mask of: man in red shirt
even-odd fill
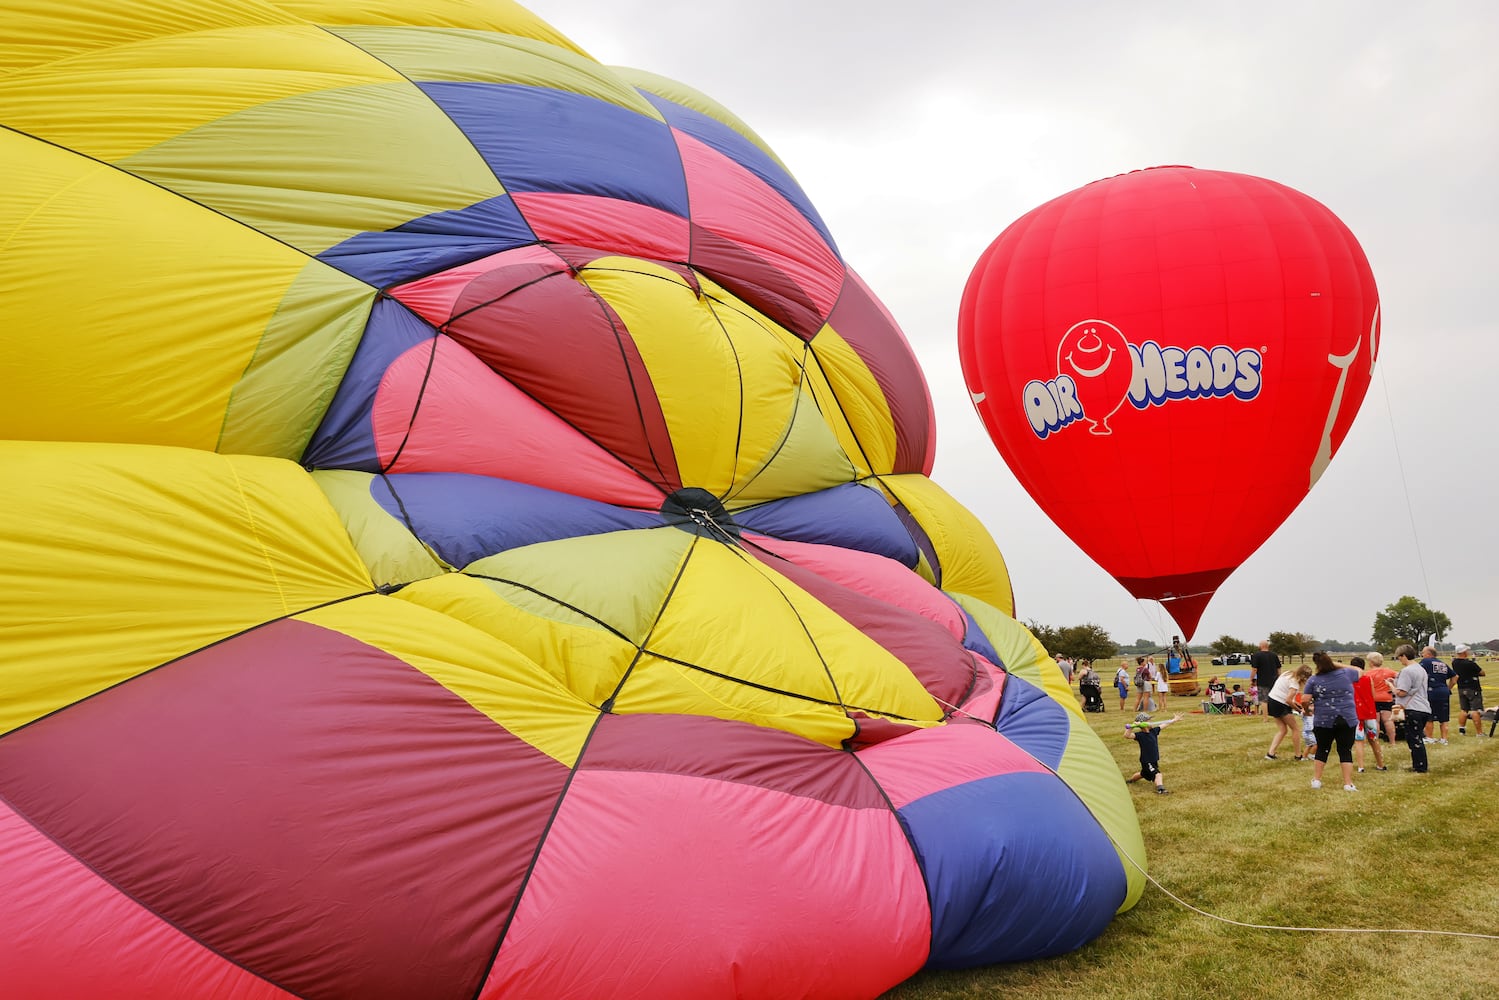
[[[1359,727],[1356,733],[1355,754],[1357,769],[1361,774],[1364,770],[1364,744],[1372,745],[1377,771],[1386,771],[1379,741],[1379,723],[1371,677],[1366,671],[1365,658],[1355,656],[1349,663],[1360,670],[1360,675],[1353,685],[1355,711],[1359,720]]]
[[[1369,682],[1375,706],[1379,726],[1392,746],[1395,741],[1395,727],[1392,714],[1394,698],[1391,683],[1399,672],[1385,667],[1382,654],[1376,651],[1368,654],[1366,658],[1367,664],[1365,675]]]

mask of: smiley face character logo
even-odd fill
[[[1075,324],[1064,334],[1058,346],[1057,365],[1059,375],[1069,375],[1077,385],[1077,395],[1093,435],[1107,435],[1113,433],[1107,422],[1124,402],[1133,378],[1133,360],[1123,333],[1110,323],[1099,320],[1086,320]]]

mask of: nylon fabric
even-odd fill
[[[782,171],[787,171],[786,166],[764,140],[746,123],[731,111],[709,96],[685,84],[642,69],[627,67],[612,67],[614,73],[640,91],[658,96],[671,105],[691,110],[724,125],[749,142]]]
[[[206,994],[231,1000],[292,1000],[293,995],[223,958],[119,891],[0,802],[0,892],[16,905],[0,910],[0,931],[8,945],[0,950],[0,979],[15,996],[108,996],[122,1000],[198,1000]],[[173,969],[174,976],[162,976],[163,968]]]
[[[455,603],[443,603],[439,614],[418,597],[431,601],[438,589],[452,591],[459,582],[451,577],[411,594],[404,590],[396,597],[371,596],[302,614],[298,619],[333,629],[392,655],[427,675],[503,728],[570,769],[597,718],[597,711],[539,666],[537,661],[481,628],[468,627]],[[481,589],[470,580],[464,588],[470,597]]]
[[[313,479],[332,504],[377,588],[406,583],[447,572],[452,568],[410,531],[406,524],[379,505],[370,493],[374,476],[362,472],[343,470],[322,470],[312,473]]]
[[[823,327],[812,343],[813,356],[816,360],[814,386],[818,394],[820,410],[831,416],[835,432],[859,476],[891,472],[894,467],[896,440],[891,424],[891,412],[875,378],[853,348],[832,327]],[[814,366],[807,365],[810,373]]]
[[[921,525],[939,557],[942,589],[971,595],[1009,615],[1015,613],[1015,598],[1003,557],[987,528],[969,511],[960,505],[940,486],[922,475],[880,476],[879,483],[902,504]]]
[[[11,0],[0,42],[0,464],[0,909],[0,981],[42,994],[116,997],[377,998],[877,996],[922,967],[1031,958],[1085,945],[1143,884],[1100,844],[1142,842],[1116,767],[1015,610],[1009,578],[989,530],[931,481],[936,429],[930,389],[897,320],[845,260],[808,194],[760,135],[710,96],[648,72],[612,69],[509,0]]]
[[[524,581],[526,591],[536,595],[525,599],[526,608],[568,622],[580,611],[599,624],[637,644],[643,642],[675,588],[694,541],[692,534],[675,530],[617,531],[585,538],[569,538],[510,550],[475,561],[463,569],[468,575],[501,582]],[[618,578],[628,572],[632,587],[619,588]]]
[[[507,192],[457,124],[432,111],[430,97],[403,80],[317,91],[255,106],[197,128],[180,138],[168,138],[120,161],[121,167],[223,213],[309,254],[320,254],[361,233],[393,229],[410,220],[456,210]],[[367,165],[377,159],[385,169],[372,178]],[[280,149],[296,149],[295,159],[275,154]],[[431,163],[442,162],[446,169],[434,177]]]
[[[1097,893],[1116,903],[1125,897],[1125,878],[1102,831],[1070,789],[1053,775],[1024,772],[1003,775],[945,790],[902,809],[903,821],[923,845],[922,864],[932,902],[933,936],[929,968],[951,968],[1014,960],[1020,955],[1055,954],[1072,950],[1097,935],[1113,915],[1113,907],[1095,909],[1077,904]],[[1036,820],[1045,813],[1060,813],[1073,819],[1072,833],[1062,839],[1049,835]],[[1043,894],[1021,894],[1015,890],[1040,873],[1051,890]],[[959,844],[977,842],[988,845],[988,854],[951,850]],[[1017,844],[1032,847],[1023,854],[1035,859],[1023,866],[1012,861]]]
[[[433,343],[414,346],[392,364],[373,402],[372,425],[381,467],[389,472],[410,473],[449,471],[514,479],[541,487],[626,506],[656,507],[661,497],[660,489],[550,412],[451,339],[440,335]],[[487,434],[480,427],[529,426],[528,434]]]
[[[639,654],[637,645],[588,616],[524,588],[497,581],[460,576],[447,576],[412,584],[399,592],[399,598],[431,609],[492,637],[504,649],[513,649],[548,674],[578,702],[599,708],[608,701]],[[546,744],[555,755],[563,754],[564,739],[552,738]],[[556,723],[570,739],[571,713],[565,714]],[[550,720],[534,719],[536,727],[551,726]]]
[[[1070,739],[1060,766],[1066,768],[1070,787],[1086,805],[1089,812],[1107,833],[1128,884],[1117,909],[1120,913],[1136,904],[1144,890],[1145,878],[1142,870],[1145,853],[1143,837],[1126,788],[1120,781],[1118,766],[1110,752],[1095,739]],[[1041,681],[1044,673],[1045,652],[1036,639],[1018,623],[979,601],[956,595],[957,599],[991,639],[1004,667],[1020,676],[1030,675],[1033,680]],[[1071,733],[1080,733],[1087,723],[1076,718],[1068,724]],[[1070,692],[1060,705],[1077,704]],[[1126,862],[1125,855],[1138,860],[1139,866]],[[1060,674],[1052,662],[1051,672]]]
[[[66,257],[68,269],[0,269],[0,294],[9,326],[34,334],[16,339],[5,359],[7,392],[0,394],[0,418],[11,438],[46,440],[102,440],[213,449],[219,440],[225,407],[278,315],[278,304],[311,264],[303,255],[165,191],[54,148],[0,130],[0,157],[16,167],[0,195],[0,225],[7,257]],[[316,329],[304,349],[323,360],[325,377],[336,377],[336,366],[351,348],[351,329]],[[357,310],[363,288],[332,281],[343,310]],[[327,307],[296,298],[288,306],[304,323],[321,317]],[[309,418],[284,404],[270,407],[274,415],[305,425]],[[44,200],[53,211],[38,215],[26,205]],[[199,294],[205,283],[223,290],[216,297]],[[180,280],[185,272],[197,276],[190,287]],[[115,254],[111,246],[129,245],[129,254]],[[59,322],[60,304],[66,303],[66,319]]]
[[[893,814],[799,801],[792,811],[785,795],[751,787],[664,774],[586,774],[575,779],[482,996],[524,996],[544,993],[680,998],[719,996],[785,996],[794,991],[833,997],[865,996],[919,969],[926,947],[926,910],[921,880]],[[833,904],[846,893],[823,860],[832,853],[880,875],[880,892],[868,883],[856,887],[848,905]],[[599,867],[611,873],[608,899],[565,891],[579,875]],[[614,900],[654,900],[624,925],[604,918]],[[783,929],[791,923],[819,927],[819,933],[791,941]],[[858,957],[848,966],[829,961],[830,947]],[[632,956],[630,963],[607,962],[605,956],[622,951]],[[756,960],[766,952],[780,956],[774,963]],[[561,925],[575,930],[559,936],[549,930]],[[540,920],[560,909],[565,920]]]
[[[326,499],[294,465],[279,460],[135,446],[0,442],[6,476],[0,480],[0,507],[10,514],[0,526],[0,618],[9,624],[0,668],[7,696],[0,704],[1,734],[166,662],[272,619],[368,591],[372,585]],[[44,575],[25,572],[41,562],[50,568]]]
[[[935,722],[942,713],[900,662],[874,642],[789,581],[716,543],[699,541],[693,548],[678,587],[685,594],[737,593],[741,599],[722,603],[688,599],[671,601],[651,635],[650,651],[779,690],[832,704],[816,711],[841,714],[840,704],[911,720]],[[680,682],[711,691],[718,683],[677,670],[657,670],[646,681]],[[768,698],[784,706],[785,699],[745,686],[739,697],[756,706]],[[732,670],[711,652],[723,648],[727,638],[737,650]],[[755,708],[773,728],[776,711]],[[643,696],[628,685],[625,693],[633,700]]]
[[[582,55],[583,51],[549,24],[513,0],[362,0],[354,5],[338,0],[285,0],[275,5],[290,13],[321,25],[347,26],[352,25],[431,26],[495,32],[532,39]]]
[[[392,67],[407,79],[417,82],[475,82],[564,89],[607,102],[649,117],[661,119],[659,112],[633,88],[623,84],[619,76],[578,53],[561,50],[555,44],[512,34],[498,35],[465,28],[428,28],[418,31],[402,26],[349,26],[333,28],[333,33]]]

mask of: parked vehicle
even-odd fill
[[[1251,656],[1247,653],[1228,653],[1230,654],[1216,656],[1212,658],[1211,663],[1218,666],[1237,665],[1248,665],[1251,661]]]

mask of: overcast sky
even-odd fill
[[[1208,643],[1224,633],[1252,641],[1278,629],[1349,641],[1369,639],[1375,613],[1407,593],[1450,615],[1454,641],[1499,638],[1499,405],[1499,346],[1489,293],[1499,285],[1499,5],[1486,0],[1419,4],[1374,0],[1159,3],[827,0],[532,0],[530,7],[602,62],[655,71],[706,92],[740,116],[778,152],[826,221],[845,258],[892,310],[920,358],[937,409],[938,449],[933,478],[982,519],[1001,546],[1015,588],[1018,618],[1052,625],[1099,624],[1120,642],[1164,639],[1177,630],[1155,602],[1138,602],[1061,533],[1014,480],[966,399],[956,349],[956,312],[967,276],[987,244],[1025,211],[1090,181],[1154,164],[1180,164],[1255,174],[1289,185],[1328,205],[1361,240],[1380,288],[1383,330],[1379,362],[1358,419],[1327,472],[1288,520],[1219,590],[1192,639]]]

